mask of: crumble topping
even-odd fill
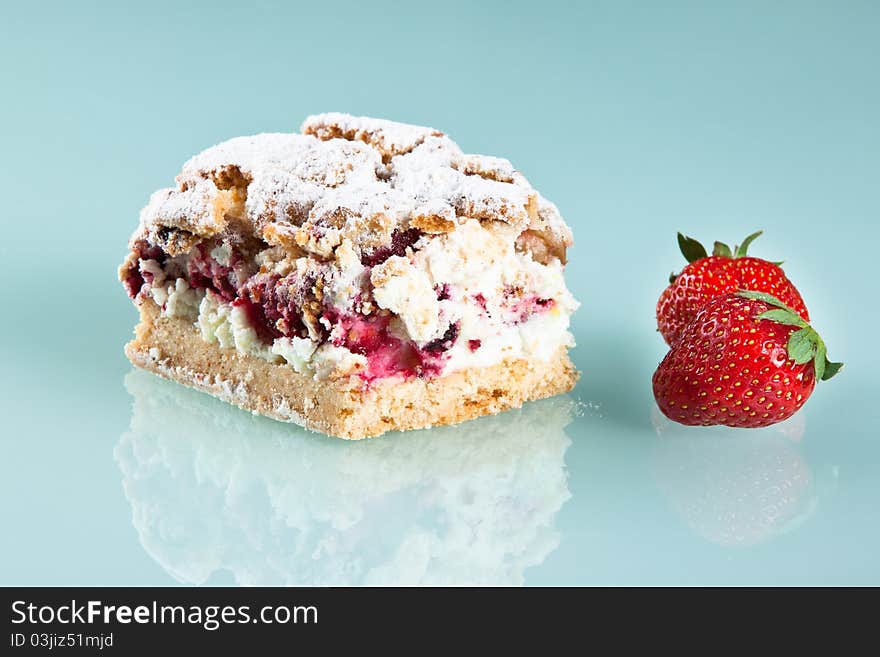
[[[507,159],[463,153],[451,139],[434,129],[339,114],[324,114],[305,119],[301,134],[264,134],[233,139],[203,151],[185,163],[174,187],[157,191],[144,209],[119,276],[137,303],[149,297],[167,314],[196,322],[204,339],[326,378],[358,374],[366,383],[389,376],[432,376],[476,363],[491,364],[509,356],[549,353],[572,343],[567,320],[577,306],[565,286],[561,272],[572,237],[556,206],[541,197]]]
[[[366,117],[356,117],[341,113],[326,113],[306,118],[301,127],[302,134],[313,135],[324,141],[340,138],[350,141],[360,141],[370,145],[379,152],[384,160],[396,155],[407,153],[430,136],[441,136],[442,133],[431,128]]]
[[[546,203],[506,159],[464,154],[452,140],[435,130],[377,120],[328,114],[308,118],[303,125],[304,134],[269,133],[232,139],[204,151],[187,161],[177,179],[178,187],[159,190],[144,210],[134,241],[146,239],[154,245],[160,229],[179,231],[202,238],[216,235],[226,229],[230,220],[269,244],[302,248],[325,258],[341,242],[340,235],[347,235],[358,250],[376,248],[381,241],[390,241],[393,231],[409,229],[411,220],[426,226],[426,231],[447,230],[461,217],[509,222],[521,229],[530,228],[564,249],[572,241],[551,204]]]

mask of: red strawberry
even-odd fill
[[[687,425],[722,425],[751,428],[766,426],[787,419],[803,405],[812,392],[817,379],[827,380],[839,371],[843,364],[828,362],[824,343],[814,329],[792,309],[773,296],[762,292],[741,291],[715,298],[703,306],[658,367],[653,377],[654,396],[662,412],[672,420]]]
[[[674,345],[683,329],[694,317],[699,309],[710,299],[742,289],[758,291],[772,294],[797,312],[804,320],[809,321],[809,314],[797,289],[786,277],[779,264],[746,255],[749,244],[763,232],[759,231],[746,238],[741,246],[735,246],[732,251],[726,244],[715,242],[713,255],[709,257],[702,243],[678,233],[678,240],[681,251],[689,263],[680,274],[670,276],[670,284],[661,295],[656,306],[658,329],[669,346]]]

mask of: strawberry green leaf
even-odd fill
[[[816,381],[822,380],[824,376],[827,361],[825,345],[823,341],[819,340],[816,351],[814,362],[814,372]]]
[[[763,231],[758,231],[746,237],[741,246],[736,247],[734,258],[746,257],[748,248],[753,241],[763,233]]]
[[[823,340],[816,334],[817,344],[816,354],[814,362],[814,373],[817,381],[823,381],[828,380],[838,373],[843,367],[843,363],[832,362],[828,360],[826,352],[826,347]]]
[[[700,259],[708,257],[705,247],[698,241],[692,238],[686,236],[679,232],[678,235],[678,243],[682,253],[688,262],[693,262]]]
[[[816,353],[818,336],[811,328],[804,328],[792,333],[787,344],[788,356],[797,364],[804,364],[813,359]]]
[[[672,271],[668,279],[670,284],[674,283],[678,276],[679,275]]]
[[[843,368],[844,364],[839,362],[831,362],[825,357],[824,364],[823,373],[821,377],[817,375],[822,381],[826,381],[830,379],[834,376]]]
[[[713,256],[721,256],[729,258],[733,257],[732,256],[732,252],[729,246],[725,244],[718,241],[714,241]]]
[[[805,328],[809,326],[800,316],[788,310],[778,308],[766,311],[760,314],[757,318],[770,320],[781,324],[801,327]]]
[[[827,359],[825,343],[816,331],[792,310],[772,295],[766,293],[742,290],[735,294],[743,298],[763,301],[777,307],[757,315],[757,319],[766,319],[787,325],[797,326],[801,328],[790,335],[787,345],[788,356],[797,364],[803,365],[813,360],[815,379],[824,381],[828,380],[837,374],[843,367],[843,363],[832,362]]]

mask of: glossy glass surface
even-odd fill
[[[133,9],[13,6],[0,25],[3,234],[0,240],[2,457],[0,461],[0,584],[297,584],[480,583],[503,584],[794,584],[880,583],[880,457],[876,335],[880,144],[880,14],[875,4],[736,3],[726,8],[694,4],[546,3],[409,6],[377,3],[243,6],[150,3]],[[574,319],[574,360],[584,375],[572,394],[471,423],[350,444],[259,418],[131,368],[122,353],[136,316],[114,275],[141,206],[195,151],[237,134],[295,129],[305,114],[339,110],[439,126],[468,150],[509,157],[560,208],[576,233],[567,276],[582,307]],[[674,232],[733,243],[759,227],[766,232],[752,247],[754,255],[784,260],[834,358],[848,364],[837,380],[820,385],[801,413],[782,425],[758,431],[683,428],[660,417],[653,402],[649,379],[665,348],[654,327],[653,307],[670,271],[682,267]]]

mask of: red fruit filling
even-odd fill
[[[417,229],[411,228],[403,231],[397,230],[392,233],[391,242],[389,245],[380,247],[361,256],[361,263],[366,267],[372,267],[382,263],[392,256],[401,256],[405,255],[406,249],[411,246],[421,237],[422,233]]]
[[[265,324],[272,339],[283,336],[290,337],[308,337],[308,331],[302,319],[303,314],[302,309],[307,301],[305,291],[314,285],[314,280],[304,281],[295,275],[289,275],[283,278],[275,274],[257,274],[246,282],[238,292],[255,307],[254,314]]]
[[[420,348],[412,342],[399,339],[389,332],[390,315],[376,315],[372,316],[352,315],[334,317],[328,312],[324,316],[334,324],[342,327],[333,343],[367,358],[367,368],[358,375],[368,383],[378,379],[396,375],[425,377],[440,374],[446,359],[446,352],[454,343],[458,336],[458,325],[452,323],[442,337]]]
[[[133,299],[139,294],[145,282],[145,281],[138,268],[134,267],[130,267],[123,279],[123,285],[129,297]]]
[[[431,353],[441,353],[451,348],[457,339],[459,334],[459,324],[457,323],[451,323],[442,336],[428,343],[423,347],[424,351]]]
[[[251,301],[246,297],[237,297],[232,303],[233,307],[241,308],[245,315],[248,322],[255,331],[260,339],[265,342],[271,344],[275,338],[280,337],[279,332],[268,322],[261,306]]]
[[[226,301],[231,302],[237,297],[238,278],[234,268],[238,257],[234,250],[231,254],[229,266],[222,265],[211,256],[207,245],[200,244],[193,250],[188,263],[188,279],[191,287],[210,289]]]
[[[167,255],[158,247],[154,246],[146,246],[138,251],[139,259],[136,264],[130,267],[123,278],[123,285],[127,293],[132,299],[136,298],[143,288],[144,284],[152,284],[153,275],[149,272],[141,272],[140,265],[141,261],[148,260],[156,260],[160,267],[164,265],[167,259]]]
[[[481,347],[482,343],[480,339],[469,339],[468,342],[468,347],[471,352],[475,352]]]
[[[439,301],[449,300],[451,298],[450,285],[446,283],[434,285],[434,289],[438,300]]]

